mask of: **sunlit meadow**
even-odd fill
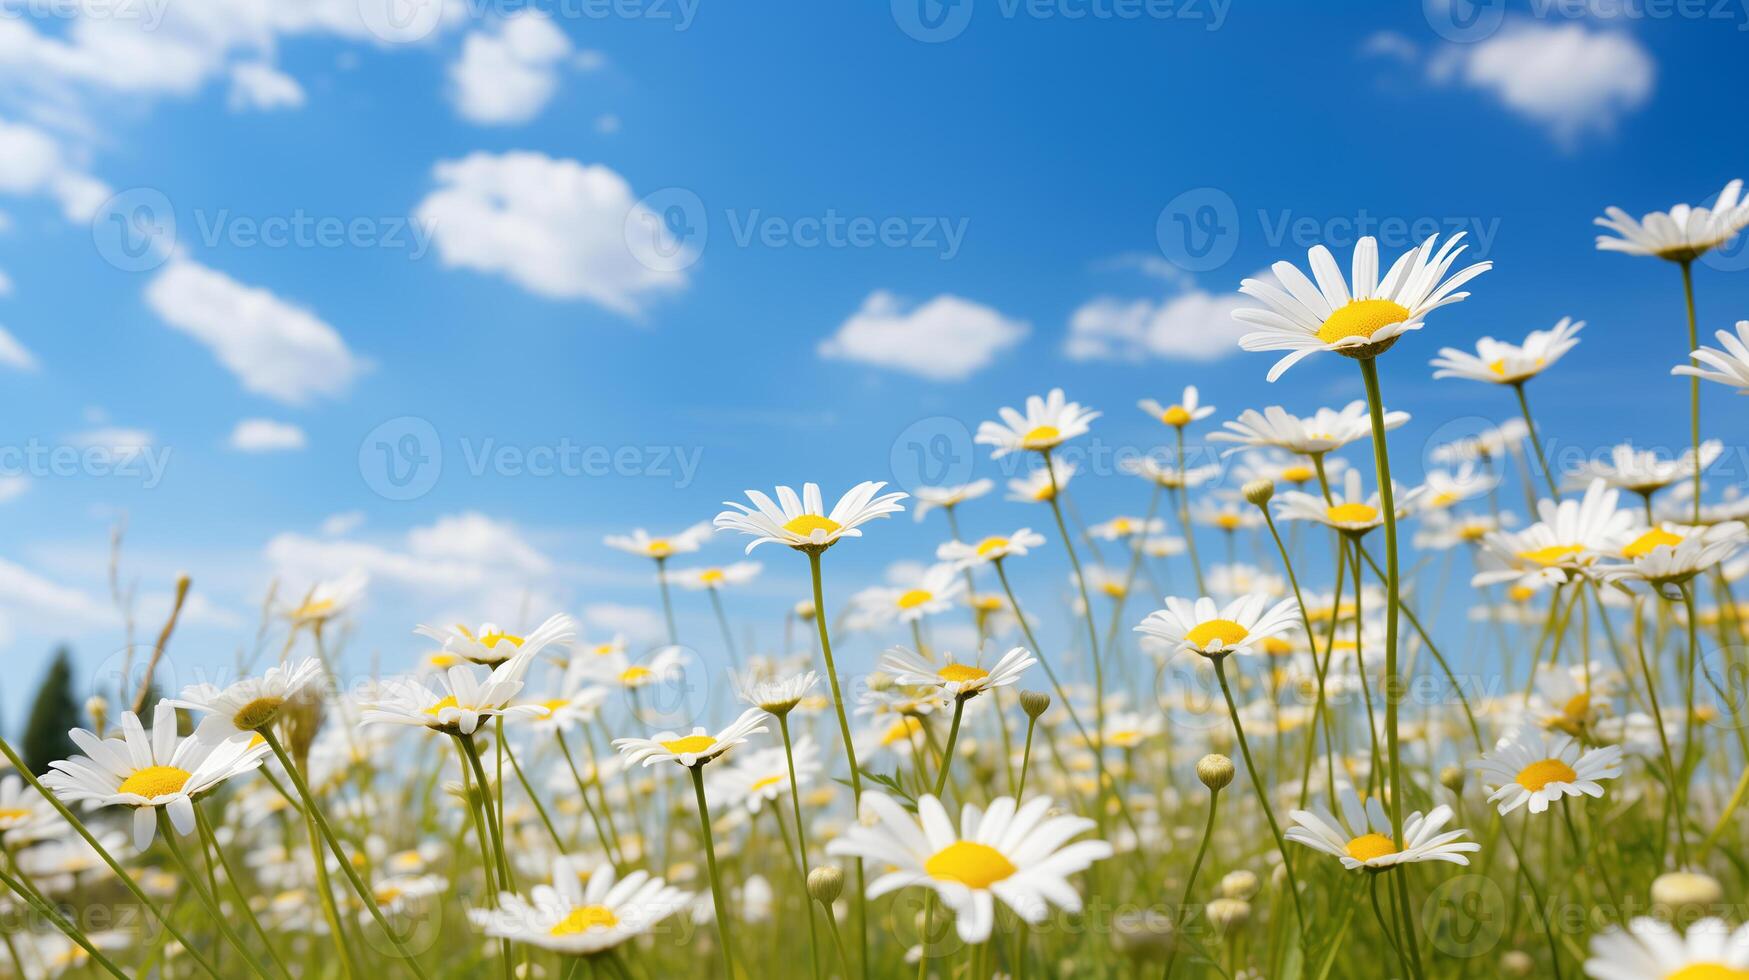
[[[0,800],[7,967],[20,976],[802,977],[999,976],[1736,978],[1749,975],[1749,932],[1732,913],[1744,885],[1749,732],[1743,713],[1745,500],[1709,496],[1700,474],[1721,450],[1698,406],[1701,384],[1749,389],[1749,321],[1703,345],[1694,328],[1695,261],[1749,223],[1735,181],[1710,206],[1600,217],[1597,243],[1689,315],[1638,355],[1670,361],[1670,381],[1646,407],[1680,406],[1691,423],[1689,447],[1666,456],[1626,446],[1565,473],[1549,467],[1534,414],[1536,383],[1586,338],[1578,320],[1465,349],[1435,348],[1442,316],[1510,270],[1466,260],[1462,236],[1434,237],[1393,256],[1365,237],[1345,256],[1319,245],[1243,282],[1242,349],[1259,352],[1257,385],[1212,395],[1188,386],[1082,404],[1059,388],[992,411],[974,438],[992,459],[1023,458],[1021,476],[899,492],[873,480],[828,495],[820,486],[747,488],[692,526],[609,535],[602,546],[644,560],[668,636],[654,647],[583,633],[562,611],[502,624],[407,624],[432,652],[347,683],[334,670],[368,581],[355,574],[269,601],[260,641],[227,681],[158,694],[153,671],[175,642],[176,612],[121,684],[86,705],[95,727],[70,733],[78,752],[31,776],[11,744]],[[1432,450],[1445,465],[1414,486],[1392,478],[1393,386],[1461,385],[1470,399],[1513,403],[1517,418]],[[737,596],[770,562],[804,566],[812,587],[784,618],[781,649],[740,649]],[[1159,447],[1110,474],[1081,473],[1072,452],[1112,412],[1142,412],[1159,427]],[[931,539],[910,582],[846,591],[864,538],[902,532],[913,519]],[[1268,402],[1268,383],[1289,370],[1358,372],[1366,399],[1298,416]],[[1135,510],[1085,515],[1073,502],[1085,480],[1127,480]],[[709,602],[718,634],[680,636],[675,604]],[[744,543],[748,560],[710,566],[696,556],[714,535]],[[1049,566],[1065,588],[1016,590],[1016,566]],[[1454,602],[1470,629],[1435,634],[1429,625]],[[1216,462],[1191,465],[1190,445],[1220,448]],[[952,626],[970,627],[960,648],[935,641]],[[1460,601],[1430,581],[1467,577]],[[1069,626],[1043,644],[1036,624]]]

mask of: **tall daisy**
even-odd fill
[[[998,410],[1001,421],[983,421],[976,435],[975,443],[993,446],[992,457],[997,458],[1016,451],[1046,452],[1067,441],[1089,431],[1091,421],[1101,414],[1066,399],[1063,389],[1054,388],[1043,399],[1036,395],[1027,397],[1024,414],[1010,407],[1004,407]]]
[[[194,801],[226,780],[258,768],[269,748],[248,734],[219,739],[197,737],[183,738],[177,734],[176,707],[167,700],[161,700],[154,709],[152,731],[146,731],[135,712],[124,712],[120,719],[120,737],[102,738],[82,728],[69,731],[69,737],[86,754],[49,763],[53,771],[42,776],[42,782],[65,802],[83,802],[88,810],[117,805],[133,808],[133,836],[135,847],[143,853],[155,839],[158,813],[161,808],[179,834],[187,835],[195,829]]]
[[[1200,403],[1198,389],[1194,386],[1186,386],[1179,401],[1168,406],[1154,399],[1142,399],[1137,406],[1145,413],[1164,424],[1177,429],[1181,429],[1196,421],[1206,418],[1215,411],[1214,406],[1205,406]]]
[[[1420,329],[1428,312],[1467,299],[1460,287],[1491,267],[1491,262],[1477,262],[1447,276],[1463,249],[1461,232],[1440,245],[1436,235],[1398,258],[1381,280],[1379,274],[1377,240],[1364,236],[1354,247],[1350,280],[1346,280],[1330,251],[1320,244],[1307,252],[1315,283],[1290,262],[1278,261],[1271,268],[1278,283],[1246,278],[1239,291],[1265,303],[1267,308],[1242,308],[1233,312],[1234,319],[1261,328],[1240,338],[1240,347],[1252,351],[1288,350],[1267,375],[1272,382],[1301,358],[1320,351],[1333,351],[1366,360],[1386,351],[1405,332]]]
[[[1444,347],[1430,364],[1437,369],[1433,378],[1458,378],[1504,385],[1520,385],[1552,366],[1578,343],[1577,335],[1586,323],[1565,316],[1549,330],[1532,330],[1521,345],[1485,337],[1478,340],[1475,353]]]
[[[337,579],[321,581],[312,586],[300,601],[280,606],[277,612],[296,626],[319,627],[355,607],[362,599],[369,582],[368,574],[355,569]]]
[[[1653,917],[1636,917],[1624,929],[1610,928],[1591,937],[1590,956],[1584,963],[1585,973],[1596,980],[1736,980],[1749,975],[1749,924],[1732,929],[1724,920],[1708,917],[1695,922],[1681,935],[1672,924]]]
[[[1599,480],[1592,481],[1581,499],[1567,499],[1558,503],[1545,499],[1538,501],[1539,522],[1518,531],[1499,530],[1483,537],[1485,565],[1472,577],[1472,585],[1481,586],[1517,581],[1536,587],[1564,582],[1603,555],[1617,554],[1632,538],[1633,512],[1618,508],[1620,491]]]
[[[184,689],[180,698],[168,700],[173,706],[207,713],[197,732],[204,738],[221,740],[241,732],[253,732],[272,724],[286,704],[323,680],[325,675],[321,662],[314,658],[306,658],[293,664],[272,666],[260,678],[244,678],[222,689],[210,684],[195,684]]]
[[[1347,870],[1380,870],[1400,864],[1433,861],[1468,865],[1466,854],[1482,849],[1479,843],[1462,841],[1465,830],[1440,831],[1454,816],[1451,807],[1442,804],[1426,815],[1415,811],[1404,820],[1404,837],[1400,844],[1392,835],[1391,822],[1377,796],[1361,801],[1352,785],[1344,783],[1336,790],[1341,818],[1326,810],[1294,810],[1289,815],[1296,825],[1285,832],[1285,838],[1337,857]]]
[[[1009,534],[988,536],[975,542],[955,541],[946,542],[937,548],[936,556],[940,560],[962,568],[978,566],[1013,556],[1025,556],[1031,549],[1043,546],[1045,538],[1028,528],[1021,528]]]
[[[1008,480],[1008,499],[1013,502],[1030,503],[1051,503],[1075,475],[1078,469],[1074,463],[1053,457],[1044,465],[1032,469],[1026,476]]]
[[[524,677],[531,661],[526,654],[513,658],[492,669],[486,677],[479,676],[480,667],[460,663],[437,675],[438,685],[435,689],[423,680],[406,677],[385,679],[365,698],[360,724],[389,724],[422,728],[457,736],[471,736],[485,719],[503,716],[533,716],[542,713],[537,705],[513,703],[524,686]]]
[[[1320,408],[1310,416],[1302,418],[1288,413],[1282,406],[1270,406],[1262,411],[1247,408],[1237,419],[1222,422],[1225,431],[1209,434],[1209,440],[1231,442],[1240,444],[1223,455],[1228,455],[1246,448],[1276,448],[1302,455],[1317,458],[1370,436],[1370,422],[1366,403],[1357,399],[1340,409]],[[1387,431],[1399,428],[1411,419],[1406,411],[1385,412],[1384,420]]]
[[[806,483],[800,496],[787,486],[777,487],[777,503],[760,491],[750,490],[745,492],[753,507],[727,500],[724,505],[732,509],[718,514],[714,522],[717,529],[738,531],[755,538],[746,548],[747,553],[764,543],[779,543],[801,551],[822,551],[844,537],[861,537],[860,524],[905,510],[901,503],[908,495],[902,492],[880,493],[884,483],[869,481],[858,484],[840,498],[830,511],[826,511],[818,484]]]
[[[988,669],[974,663],[956,662],[949,653],[944,663],[938,664],[930,662],[917,653],[902,647],[896,647],[884,654],[876,669],[892,675],[899,685],[923,685],[939,688],[945,697],[963,699],[1016,683],[1024,671],[1039,662],[1025,648],[1013,647]]]
[[[965,484],[919,487],[914,492],[916,503],[913,513],[915,521],[921,522],[931,510],[942,509],[952,523],[954,509],[966,502],[987,495],[994,486],[990,479],[979,479]]]
[[[661,920],[689,906],[692,896],[643,871],[635,871],[620,880],[609,863],[589,870],[585,886],[582,871],[570,858],[560,857],[553,861],[552,885],[537,885],[527,899],[509,892],[501,895],[497,909],[469,909],[469,920],[489,936],[519,942],[573,956],[585,956],[605,952],[646,933]]]
[[[1360,536],[1381,525],[1385,518],[1380,494],[1376,491],[1369,495],[1363,493],[1360,474],[1356,469],[1345,472],[1342,488],[1327,499],[1322,495],[1290,490],[1277,498],[1276,510],[1279,517],[1290,520],[1307,520],[1323,524],[1346,534]],[[1397,518],[1405,517],[1425,488],[1417,487],[1405,492],[1400,491],[1391,495],[1397,507]]]
[[[492,667],[504,663],[521,652],[532,658],[549,646],[565,646],[577,637],[577,623],[567,614],[554,614],[525,636],[509,633],[493,623],[483,623],[476,630],[461,624],[445,627],[436,627],[422,624],[415,627],[415,633],[440,642],[446,652],[471,663]]]
[[[1675,366],[1670,370],[1673,375],[1685,375],[1737,388],[1738,394],[1749,394],[1749,320],[1738,320],[1735,326],[1735,335],[1725,329],[1715,333],[1720,348],[1701,346],[1691,352],[1691,364]]]
[[[1094,827],[1093,821],[1077,816],[1047,816],[1053,803],[1048,797],[1035,797],[1019,807],[1011,797],[996,798],[986,810],[966,803],[957,829],[938,798],[927,794],[918,799],[918,817],[913,817],[883,793],[866,793],[864,803],[876,822],[873,826],[854,825],[828,845],[828,853],[862,858],[893,868],[867,886],[872,899],[905,887],[927,887],[955,914],[958,936],[967,943],[982,943],[992,935],[997,899],[1030,925],[1044,922],[1052,905],[1072,913],[1080,910],[1081,901],[1069,877],[1112,855],[1111,845],[1099,839],[1065,843]]]
[[[1601,798],[1604,794],[1600,781],[1621,775],[1622,748],[1615,745],[1586,749],[1571,736],[1524,728],[1514,738],[1502,741],[1494,750],[1472,764],[1492,791],[1487,801],[1498,802],[1499,813],[1504,814],[1526,805],[1532,814],[1544,812],[1551,803],[1567,796],[1588,796]]]
[[[1271,604],[1268,595],[1252,594],[1235,599],[1224,606],[1218,606],[1215,599],[1205,596],[1194,600],[1178,597],[1165,597],[1165,607],[1148,615],[1134,630],[1166,642],[1174,651],[1192,652],[1212,659],[1234,654],[1251,654],[1264,641],[1296,629],[1299,614],[1296,601],[1290,598]]]

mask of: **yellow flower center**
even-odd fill
[[[1527,561],[1546,566],[1556,565],[1577,554],[1582,550],[1579,545],[1552,545],[1543,548],[1520,552],[1518,557]]]
[[[882,734],[881,741],[882,746],[890,746],[902,740],[906,740],[923,728],[922,722],[917,718],[910,716],[905,716],[895,722]]]
[[[1577,777],[1576,772],[1566,763],[1558,759],[1551,758],[1535,762],[1522,769],[1515,779],[1521,786],[1532,792],[1539,791],[1551,782],[1573,782]]]
[[[544,710],[544,717],[549,718],[553,717],[559,709],[563,708],[571,703],[569,699],[560,698],[539,702],[539,706]]]
[[[976,553],[981,557],[990,557],[992,553],[1005,551],[1011,542],[1008,538],[1000,536],[992,536],[986,538],[976,546]]]
[[[401,888],[393,886],[383,886],[375,890],[374,896],[378,906],[392,904],[405,893]]]
[[[969,841],[958,841],[932,855],[924,864],[924,871],[936,880],[953,881],[973,889],[984,889],[1013,875],[1018,870],[1006,857],[992,847]]]
[[[803,514],[792,519],[783,525],[783,530],[804,537],[811,537],[814,531],[822,531],[830,533],[840,530],[842,526],[837,522],[823,516],[810,514]]]
[[[725,574],[722,569],[714,568],[704,570],[700,574],[700,581],[708,585],[716,585],[722,583],[725,579]]]
[[[619,924],[619,920],[612,910],[603,905],[590,905],[572,908],[564,918],[551,927],[548,934],[558,937],[581,934],[595,928],[611,928]]]
[[[653,672],[648,668],[640,666],[627,667],[621,674],[619,678],[622,683],[628,686],[636,685],[648,680],[653,676]]]
[[[1514,602],[1521,603],[1527,602],[1536,594],[1536,590],[1527,586],[1513,586],[1507,593],[1509,599]]]
[[[1041,485],[1034,490],[1033,495],[1035,501],[1040,502],[1047,502],[1054,498],[1057,488],[1047,479]]]
[[[916,608],[930,602],[934,597],[931,591],[920,589],[912,589],[904,592],[897,598],[897,604],[900,609],[908,610]]]
[[[937,675],[945,681],[963,683],[980,680],[989,676],[988,672],[980,668],[966,664],[950,663],[941,668]]]
[[[785,777],[782,774],[765,777],[757,780],[751,784],[750,790],[754,792],[773,786],[777,785],[782,782]]]
[[[1350,840],[1345,848],[1349,856],[1358,861],[1364,862],[1396,853],[1399,850],[1391,838],[1379,833],[1368,833]]]
[[[1022,447],[1033,449],[1046,448],[1056,445],[1061,439],[1061,432],[1057,427],[1049,425],[1041,425],[1029,431],[1021,438]]]
[[[1229,513],[1222,513],[1215,516],[1213,522],[1215,526],[1223,530],[1231,531],[1237,529],[1241,526],[1242,520],[1237,514]]]
[[[646,545],[648,554],[653,557],[667,557],[673,554],[673,545],[665,539],[653,539]]]
[[[171,766],[155,765],[138,770],[126,778],[118,788],[118,793],[134,794],[151,799],[176,793],[182,790],[192,774],[186,770]]]
[[[1108,741],[1113,745],[1125,748],[1133,747],[1141,742],[1142,736],[1141,732],[1134,730],[1120,730],[1110,734]]]
[[[1116,580],[1107,580],[1099,583],[1099,588],[1108,596],[1115,599],[1122,598],[1127,594],[1127,590],[1123,582]]]
[[[336,603],[331,599],[321,599],[307,602],[292,612],[293,619],[314,619],[323,618],[333,612]]]
[[[1749,971],[1714,962],[1688,964],[1666,975],[1664,980],[1749,980]]]
[[[436,718],[445,708],[459,708],[460,706],[455,695],[447,695],[425,709],[424,714]]]
[[[1370,505],[1357,503],[1346,503],[1327,507],[1327,518],[1334,523],[1344,523],[1363,524],[1375,521],[1378,517],[1378,510]]]
[[[677,755],[690,753],[695,754],[703,753],[711,748],[717,743],[713,737],[706,735],[690,735],[673,740],[663,741],[659,743],[666,750]]]
[[[234,714],[233,722],[239,730],[251,731],[264,727],[272,722],[285,702],[283,698],[270,696],[256,699],[246,704]]]
[[[1229,620],[1215,619],[1197,625],[1186,634],[1186,640],[1196,647],[1207,647],[1217,641],[1224,646],[1231,646],[1242,642],[1248,635],[1248,630],[1238,623]]]
[[[1318,339],[1326,344],[1332,344],[1349,337],[1371,338],[1377,330],[1387,326],[1407,321],[1411,315],[1406,308],[1390,300],[1369,299],[1365,300],[1355,300],[1334,311],[1317,332]]]
[[[1281,637],[1269,637],[1262,642],[1261,648],[1266,654],[1277,657],[1291,655],[1295,650],[1293,643]]]
[[[1624,557],[1632,559],[1650,555],[1654,549],[1660,546],[1676,547],[1684,540],[1682,536],[1660,529],[1654,528],[1646,532],[1627,545],[1621,550]]]
[[[489,649],[494,647],[501,641],[510,643],[513,647],[520,647],[524,641],[522,637],[500,632],[482,633],[478,638],[478,642],[483,646]]]
[[[0,823],[10,823],[26,819],[32,814],[30,810],[19,808],[6,808],[0,810]]]
[[[1587,692],[1581,692],[1568,699],[1562,707],[1562,713],[1571,718],[1584,718],[1590,711],[1591,695]]]
[[[1280,476],[1283,481],[1299,484],[1304,483],[1312,479],[1315,475],[1314,469],[1307,466],[1300,465],[1287,467],[1281,470]]]
[[[1192,421],[1191,414],[1183,406],[1174,404],[1161,415],[1161,421],[1169,426],[1182,427]]]

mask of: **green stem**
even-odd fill
[[[786,713],[776,715],[779,725],[785,751],[790,793],[796,828],[801,880],[805,909],[808,914],[810,949],[810,964],[817,968],[819,957],[819,947],[816,928],[807,891],[807,881],[810,871],[805,823],[801,808],[798,786],[793,758],[793,746]]]
[[[1179,945],[1176,934],[1184,927],[1184,913],[1190,906],[1195,884],[1209,847],[1216,821],[1219,790],[1211,787],[1207,820],[1198,850],[1187,878],[1180,905],[1173,915],[1174,937],[1163,971],[1163,980],[1169,980],[1172,975]]]
[[[203,810],[196,806],[197,827],[203,839],[217,856],[228,883],[254,932],[260,937],[275,965],[284,976],[289,977],[293,975],[280,956],[244,894],[230,863],[218,841]]]
[[[826,617],[821,567],[822,548],[810,548],[805,551],[809,559],[816,624],[843,745],[849,765],[854,807],[859,814],[862,790],[862,779],[838,677],[832,654]],[[856,880],[856,894],[853,906],[858,937],[863,980],[868,980],[870,967],[867,933],[867,903],[864,864],[860,857],[855,860]]]
[[[727,978],[734,980],[737,976],[733,958],[730,920],[727,911],[726,900],[715,853],[711,827],[702,774],[703,762],[688,767],[693,785],[710,880],[717,927]]]
[[[933,793],[939,800],[945,788],[961,723],[966,696],[955,697],[954,710]]]
[[[266,980],[268,976],[255,961],[254,957],[232,927],[229,920],[218,905],[215,896],[209,894],[201,883],[199,874],[189,861],[176,838],[176,832],[163,808],[158,808],[157,819],[160,835],[165,841],[174,861],[183,872],[188,885],[212,916],[219,931],[227,943],[239,952],[251,972],[256,976]]]
[[[1527,436],[1534,450],[1545,480],[1555,501],[1559,502],[1561,498],[1559,489],[1547,460],[1545,452],[1537,432],[1528,403],[1523,380],[1512,384],[1516,395],[1527,430]]]
[[[1698,376],[1689,376],[1691,441],[1694,453],[1693,466],[1693,523],[1701,524],[1701,492],[1702,476],[1700,462],[1700,381]],[[1693,366],[1692,352],[1699,348],[1692,274],[1692,260],[1682,260],[1680,264],[1682,275],[1686,306],[1688,335],[1688,349],[1691,353],[1689,363]]]
[[[1224,669],[1225,655],[1212,658],[1216,675],[1226,701],[1249,777],[1258,796],[1285,868],[1288,888],[1299,924],[1302,942],[1306,939],[1307,922],[1301,904],[1296,875],[1281,832],[1273,812],[1273,806],[1267,790],[1254,763],[1242,725],[1241,718]]]

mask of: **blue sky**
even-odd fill
[[[1132,406],[1195,382],[1221,418],[1272,403],[1301,412],[1361,395],[1352,364],[1319,356],[1266,385],[1270,356],[1238,352],[1228,314],[1238,280],[1327,239],[1344,261],[1359,218],[1393,256],[1421,230],[1466,231],[1496,268],[1382,362],[1387,400],[1416,417],[1393,442],[1399,470],[1416,477],[1425,447],[1466,417],[1507,418],[1510,393],[1429,378],[1435,349],[1586,319],[1581,346],[1531,389],[1545,436],[1562,446],[1685,445],[1684,387],[1666,374],[1684,350],[1675,268],[1593,250],[1591,219],[1612,203],[1637,213],[1706,199],[1749,168],[1735,94],[1749,88],[1749,15],[1729,5],[1695,17],[1654,5],[1339,5],[962,0],[921,32],[910,3],[697,5],[670,0],[411,6],[411,29],[383,32],[383,0],[129,0],[115,16],[8,4],[0,26],[0,179],[5,500],[0,513],[0,646],[16,669],[0,700],[12,720],[48,649],[65,640],[92,677],[124,642],[106,583],[110,530],[126,514],[122,581],[137,582],[140,632],[155,630],[175,573],[189,571],[198,600],[172,657],[189,670],[222,666],[250,642],[268,582],[292,592],[356,566],[373,575],[349,662],[401,664],[418,652],[413,622],[581,614],[592,636],[654,623],[648,568],[602,547],[601,536],[638,526],[678,531],[749,487],[817,480],[832,494],[863,478],[915,483],[909,442],[942,435],[961,474],[1009,476],[962,437],[997,408],[1056,385],[1106,413],[1094,432],[1104,446],[1153,447],[1163,432]],[[880,581],[891,562],[926,559],[945,531],[901,516],[831,554],[835,596]],[[799,557],[763,550],[766,573],[732,608],[767,648],[806,581]],[[1697,269],[1703,335],[1749,314],[1749,254],[1733,249]],[[1089,521],[1142,508],[1146,488],[1115,474],[1077,482],[1075,498]],[[417,497],[385,484],[380,449],[408,437],[415,456],[443,458]],[[965,515],[974,532],[1048,524],[1048,514],[991,497]],[[474,457],[502,449],[523,460],[569,447],[580,470],[544,477]],[[1040,604],[1060,598],[1068,570],[1053,552],[1025,571]],[[1738,446],[1738,402],[1708,390],[1707,433]],[[1178,216],[1214,235],[1215,262],[1187,252]],[[683,633],[712,636],[707,606],[684,596]],[[1713,475],[1714,486],[1745,480],[1735,447]],[[732,561],[741,545],[720,536],[700,560]]]

